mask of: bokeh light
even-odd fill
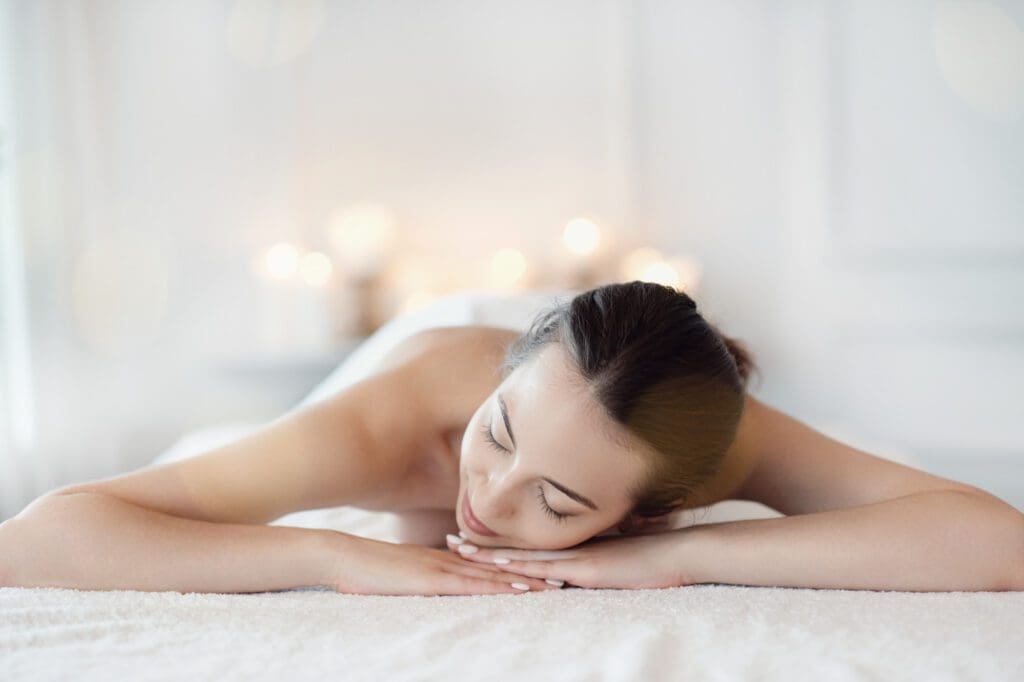
[[[527,262],[523,252],[513,248],[501,248],[494,252],[490,260],[489,269],[489,276],[491,284],[502,289],[515,288],[523,283],[527,269]]]
[[[322,253],[313,251],[304,254],[299,262],[299,271],[302,278],[308,285],[315,287],[321,287],[326,285],[330,280],[333,270],[333,266],[329,257]]]
[[[1000,119],[1013,119],[1024,110],[1024,33],[1008,13],[992,2],[980,1],[976,2],[942,2],[935,6],[932,27],[932,42],[939,71],[954,93],[976,110]]]
[[[297,247],[285,242],[280,242],[267,249],[264,258],[264,263],[267,274],[276,279],[288,279],[297,272],[299,263],[299,251]]]
[[[647,265],[638,280],[656,283],[678,288],[680,280],[680,274],[676,268],[671,264],[665,261],[655,261]]]
[[[702,270],[700,263],[696,258],[688,255],[680,255],[666,258],[659,250],[649,247],[639,247],[628,254],[621,263],[620,272],[623,279],[627,281],[638,280],[663,284],[682,291],[695,292],[699,286]]]
[[[627,281],[638,280],[643,280],[648,267],[652,264],[660,261],[664,258],[662,254],[659,250],[649,247],[640,247],[632,251],[623,259],[620,269],[620,273],[623,279]]]
[[[563,242],[568,251],[577,256],[587,256],[593,254],[599,246],[601,241],[601,231],[597,224],[591,220],[583,217],[577,217],[568,221],[564,228],[562,236]]]

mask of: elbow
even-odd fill
[[[971,519],[964,528],[964,540],[971,546],[970,555],[976,571],[983,568],[976,563],[980,560],[992,563],[984,565],[984,572],[991,575],[987,591],[1024,591],[1024,514],[998,497],[979,489],[972,491],[952,491],[962,499],[968,499],[972,502],[961,509],[973,516],[963,515],[964,519]]]
[[[1001,565],[996,584],[992,587],[993,591],[1024,591],[1024,514],[997,497],[984,493],[985,501],[991,504],[991,514],[984,518],[991,531],[990,539],[994,545],[992,555],[999,557]]]
[[[1015,551],[1010,562],[1009,571],[1009,575],[1006,581],[1006,586],[1001,590],[1010,591],[1024,591],[1024,514],[1017,512],[1015,521],[1012,525],[1011,530],[1016,530],[1009,535],[1013,540],[1015,547]]]
[[[1013,591],[1024,592],[1024,550],[1018,552],[1018,556],[1011,562],[1008,568],[1008,576],[999,584],[993,587],[993,591]]]

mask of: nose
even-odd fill
[[[510,515],[514,505],[513,498],[516,484],[515,477],[509,469],[499,468],[492,468],[487,473],[485,482],[477,492],[473,504],[474,510],[478,512],[482,519],[497,519],[504,518]]]

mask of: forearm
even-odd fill
[[[177,517],[150,510],[104,494],[76,493],[42,498],[0,528],[0,552],[5,582],[11,586],[194,592],[259,592],[325,584],[329,581],[331,531],[274,526],[207,522]],[[340,541],[346,536],[335,532]]]
[[[916,591],[957,591],[1024,590],[1024,516],[998,499],[950,491],[938,491],[912,495],[873,504],[802,515],[699,525],[681,530],[680,557],[693,583],[719,583],[768,586]]]

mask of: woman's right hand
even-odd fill
[[[450,551],[413,544],[398,544],[336,532],[336,542],[332,542],[330,585],[336,592],[356,594],[397,595],[457,595],[518,593],[561,588],[550,584],[541,579],[511,573],[496,566],[469,562]],[[529,590],[513,587],[513,583],[527,586]]]

